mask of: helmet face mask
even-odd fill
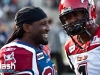
[[[83,19],[81,20],[77,20],[71,23],[63,25],[64,30],[68,33],[66,34],[70,34],[72,36],[80,34],[86,30],[83,28],[87,27],[85,25],[85,20]]]
[[[89,17],[88,18],[88,13],[86,9],[82,8],[81,9],[79,8],[80,9],[76,9],[72,11],[72,10],[68,12],[66,12],[60,15],[59,17],[63,25],[62,25],[64,29],[67,33],[68,34],[72,36],[80,34],[85,31],[86,25],[86,21],[87,21]],[[66,17],[70,14],[76,13],[78,11],[79,11],[83,14],[83,18],[79,19],[77,19],[73,22],[70,23],[67,21],[68,17]],[[78,14],[76,14],[76,15],[77,15]],[[86,15],[85,16],[85,14],[86,14]],[[69,16],[69,18],[70,18],[70,17]]]

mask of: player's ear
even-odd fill
[[[23,27],[24,31],[29,33],[30,31],[30,25],[28,24],[23,24]]]

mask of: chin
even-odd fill
[[[48,41],[44,41],[43,40],[42,45],[47,45],[48,43]]]

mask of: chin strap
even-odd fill
[[[72,39],[76,46],[83,50],[84,48],[79,45],[73,38],[70,34],[71,39]],[[91,38],[93,39],[91,35],[86,28],[86,32],[90,37]],[[79,40],[78,39],[78,41],[79,41]],[[80,40],[80,42],[81,42],[81,41]]]
[[[79,49],[85,49],[83,48],[74,40],[72,36],[70,36],[73,41],[77,47],[81,48]]]

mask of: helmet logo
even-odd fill
[[[84,0],[81,0],[82,3],[84,3]]]
[[[73,9],[70,7],[69,7],[64,9],[60,12],[62,13],[67,12]]]

